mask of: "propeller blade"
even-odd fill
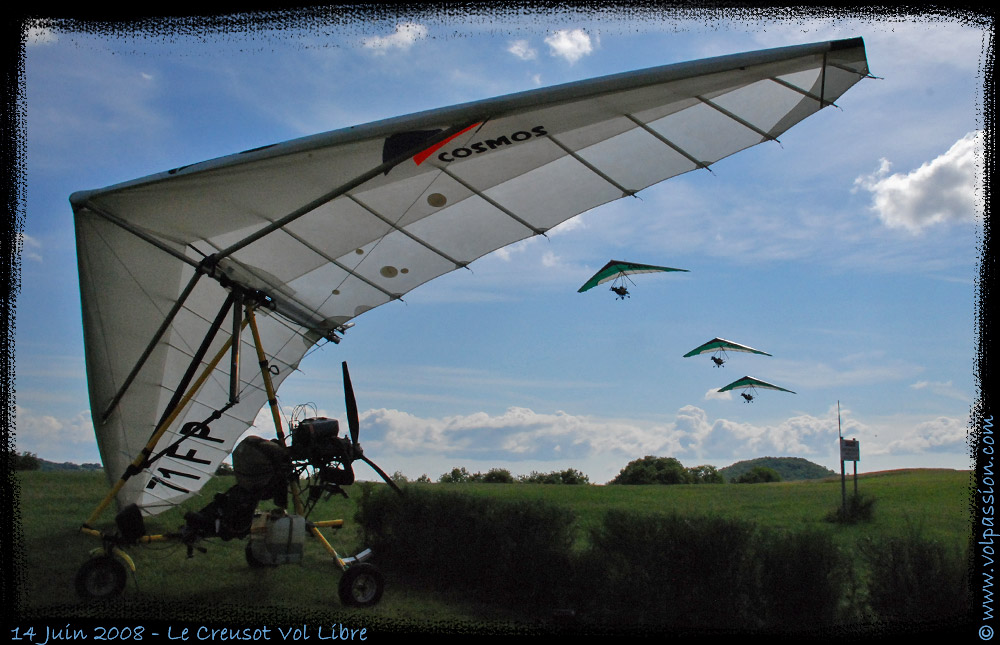
[[[359,426],[359,415],[355,396],[346,361],[342,362],[345,397],[346,411],[352,444],[358,444]]]
[[[390,487],[398,493],[402,494],[401,490],[395,482],[380,468],[372,461],[363,455],[358,458],[366,463],[375,470]]]

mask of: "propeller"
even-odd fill
[[[362,454],[358,458],[366,463],[379,474],[390,487],[398,493],[402,494],[401,490],[398,486],[382,469],[369,459]]]
[[[342,362],[346,411],[352,444],[357,445],[360,426],[358,408],[346,361]]]
[[[342,364],[345,395],[345,407],[354,456],[354,459],[360,459],[373,468],[392,489],[401,494],[402,492],[396,483],[379,467],[364,455],[358,440],[360,427],[359,414],[356,399],[346,360]]]

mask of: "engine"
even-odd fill
[[[291,444],[288,448],[273,439],[269,441],[258,436],[247,436],[233,451],[233,468],[237,483],[227,491],[216,495],[211,503],[200,511],[186,514],[185,519],[192,535],[221,537],[225,540],[244,537],[249,533],[255,510],[259,501],[271,498],[279,509],[287,507],[288,482],[298,480],[305,488],[310,508],[325,493],[347,494],[340,487],[352,484],[355,479],[352,463],[360,454],[348,437],[339,437],[339,422],[335,419],[316,417],[302,420],[291,428]],[[311,468],[313,475],[304,479],[302,475]]]
[[[354,473],[351,464],[356,457],[355,447],[348,437],[339,437],[339,424],[337,420],[323,417],[303,419],[291,429],[290,458],[295,462],[304,462],[318,471],[319,480],[325,484],[348,485],[354,483]]]

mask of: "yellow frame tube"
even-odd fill
[[[111,555],[118,558],[120,560],[134,573],[136,572],[136,567],[133,561],[129,555],[117,547],[113,547],[111,550]],[[103,547],[91,550],[90,554],[91,558],[101,557],[107,553]]]
[[[340,557],[335,549],[322,534],[318,526],[314,524],[311,528],[312,535],[318,539],[323,546],[335,559],[337,563],[342,569],[346,570],[346,565]],[[337,522],[343,520],[330,520],[330,522]]]
[[[276,395],[270,375],[266,356],[263,349],[254,313],[253,308],[248,307],[246,312],[247,316],[247,320],[251,329],[255,348],[266,392],[274,426],[278,440],[284,445],[285,441],[285,436],[282,428],[280,415],[277,403]]]
[[[268,367],[267,359],[263,349],[255,317],[252,308],[247,307],[247,317],[253,338],[259,364],[271,412],[277,438],[282,444],[286,445],[285,435],[282,429],[281,420],[275,392]],[[346,569],[346,566],[334,548],[320,531],[320,527],[339,527],[343,524],[343,520],[329,520],[317,522],[311,522],[310,532],[336,560],[341,569]],[[291,489],[296,514],[302,514],[304,510],[301,500],[298,482],[292,482]]]
[[[254,313],[252,307],[247,307],[247,320],[249,324],[267,397],[277,438],[281,445],[287,447],[285,435],[283,431],[275,390],[273,386],[266,356],[263,349]],[[296,514],[302,515],[304,511],[300,496],[300,490],[297,482],[292,482],[291,489]]]

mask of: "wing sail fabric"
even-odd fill
[[[258,318],[265,347],[281,382],[320,338],[332,338],[343,323],[501,247],[548,230],[575,215],[768,140],[832,102],[868,73],[863,41],[856,39],[777,49],[654,68],[429,111],[295,140],[71,196],[76,226],[89,386],[96,433],[109,478],[116,481],[148,440],[231,287],[261,296],[269,303]],[[224,359],[153,451],[171,450],[130,482],[117,499],[156,512],[198,490],[254,418],[265,399],[255,361],[244,361],[239,377],[240,400],[198,435],[180,433],[227,405],[230,362]],[[228,335],[223,329],[198,364],[205,366]],[[253,351],[246,332],[243,350]]]

